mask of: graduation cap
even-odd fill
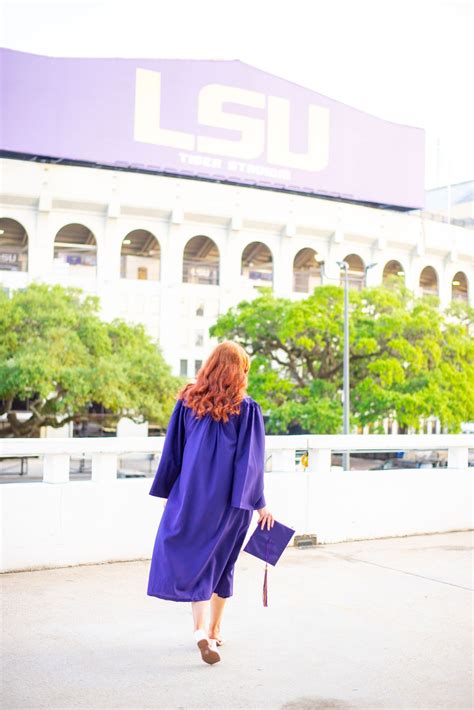
[[[268,563],[275,566],[296,530],[274,520],[273,526],[269,529],[265,526],[263,530],[259,523],[243,550],[266,562],[265,567],[263,589],[263,605],[268,607],[267,567],[268,569]]]

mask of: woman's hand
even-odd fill
[[[266,506],[262,508],[257,510],[259,517],[257,525],[261,525],[261,529],[263,530],[266,523],[268,531],[274,524],[274,519],[272,514]]]

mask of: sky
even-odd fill
[[[87,57],[237,59],[386,120],[424,128],[426,133],[426,188],[474,179],[474,104],[473,95],[474,53],[474,0],[233,0],[49,0],[0,0],[0,46],[50,56]]]

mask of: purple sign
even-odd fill
[[[424,204],[424,129],[388,122],[237,61],[55,58],[2,49],[0,83],[2,114],[0,149],[10,152],[190,176],[242,184],[255,185],[407,208],[421,208]]]

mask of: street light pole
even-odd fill
[[[338,262],[339,267],[344,270],[344,340],[343,363],[343,434],[350,434],[350,379],[349,358],[350,354],[349,341],[349,283],[348,276],[349,264],[344,261]],[[342,459],[343,469],[346,471],[350,470],[350,451],[344,451]],[[367,275],[367,271],[376,265],[376,263],[371,263],[364,268],[364,286],[366,286]]]
[[[349,425],[350,413],[350,382],[349,359],[349,302],[348,263],[344,261],[338,262],[339,267],[344,270],[344,328],[343,351],[343,434],[349,434],[350,429]],[[350,451],[344,451],[342,456],[343,470],[350,470]]]
[[[350,353],[349,338],[349,299],[348,264],[344,262],[345,266],[344,271],[344,351],[343,374],[343,394],[344,398],[343,407],[343,430],[344,434],[350,434],[350,381],[349,358]],[[350,451],[345,451],[343,455],[343,465],[345,471],[350,470]]]

